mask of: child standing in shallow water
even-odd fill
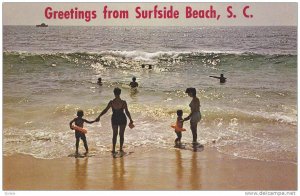
[[[183,111],[181,110],[177,110],[177,118],[176,125],[174,125],[171,127],[175,129],[175,134],[176,132],[177,138],[175,140],[175,146],[177,146],[181,145],[182,131],[186,131],[185,130],[183,127],[183,117],[182,119]]]
[[[70,129],[74,129],[72,125],[74,121],[76,126],[83,128],[83,123],[85,122],[90,124],[96,122],[94,121],[89,121],[85,119],[81,118],[85,115],[84,114],[82,110],[78,110],[77,113],[77,117],[73,119],[70,123]],[[86,150],[85,154],[89,153],[88,152],[88,147],[86,138],[85,133],[81,132],[77,130],[75,130],[76,146],[76,155],[78,155],[78,151],[80,138],[81,138],[84,144],[85,150]]]

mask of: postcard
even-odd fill
[[[167,2],[121,2],[117,3],[99,2],[90,3],[74,2],[6,2],[2,4],[3,18],[3,46],[3,187],[4,191],[45,190],[97,190],[172,190],[223,191],[274,190],[297,191],[297,52],[297,3],[253,2]]]

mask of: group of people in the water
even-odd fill
[[[136,77],[133,77],[132,79],[132,83],[131,81],[129,85],[131,88],[135,88],[138,87],[138,83],[136,81]],[[103,85],[102,80],[102,79],[100,76],[97,81],[97,83],[100,87],[101,86]]]
[[[148,69],[152,69],[153,67],[153,65],[151,64],[142,64],[141,66],[142,68],[146,68],[148,65]]]
[[[117,87],[113,92],[115,97],[113,100],[109,101],[106,107],[98,116],[95,120],[91,121],[87,120],[83,118],[84,114],[83,110],[78,110],[77,117],[73,119],[70,123],[70,129],[74,129],[73,124],[74,122],[76,126],[83,128],[83,123],[90,123],[99,122],[101,117],[111,108],[113,113],[111,119],[111,123],[113,131],[112,146],[112,154],[115,155],[116,151],[117,136],[119,135],[120,143],[119,152],[123,154],[124,135],[127,123],[127,117],[130,121],[129,126],[130,128],[134,127],[132,118],[128,108],[127,102],[120,97],[121,93],[121,89]],[[189,105],[190,109],[190,113],[187,117],[183,118],[183,111],[178,109],[177,114],[177,118],[176,125],[174,125],[175,132],[177,136],[175,140],[175,146],[181,146],[181,141],[183,128],[183,122],[190,120],[190,128],[192,133],[193,139],[192,145],[199,145],[197,141],[197,126],[201,119],[200,106],[200,101],[197,96],[195,88],[187,88],[185,92],[192,98],[192,100]],[[79,141],[82,140],[86,151],[85,153],[86,155],[89,151],[85,134],[81,131],[75,130],[76,146],[76,155],[78,155]],[[137,88],[138,84],[135,77],[133,77],[132,82],[128,85],[132,88]],[[220,83],[224,83],[226,80],[222,73],[220,77],[210,76],[216,78],[220,79]],[[98,78],[97,85],[102,85],[102,79]]]

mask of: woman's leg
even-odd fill
[[[190,122],[190,128],[192,132],[193,138],[193,143],[197,143],[197,124],[199,123],[195,122],[197,123],[193,122]]]
[[[112,140],[113,146],[112,153],[115,153],[115,148],[117,140],[118,130],[118,125],[112,125],[113,132],[113,136]]]
[[[122,147],[123,148],[124,139],[124,135],[126,127],[126,123],[125,125],[120,125],[120,151],[123,151]]]

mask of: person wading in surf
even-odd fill
[[[198,121],[199,123],[201,119],[200,106],[200,101],[198,97],[196,95],[196,89],[194,88],[187,88],[185,92],[191,97],[192,97],[192,100],[190,104],[189,104],[191,111],[189,115],[185,118],[182,120],[185,121],[190,120],[190,128],[192,132],[193,138],[193,145],[198,145],[197,138],[197,129]]]
[[[133,124],[133,121],[129,112],[126,101],[120,98],[121,90],[120,88],[115,88],[114,91],[115,99],[111,100],[106,107],[95,120],[96,122],[100,122],[100,117],[103,115],[111,108],[113,113],[112,116],[111,121],[113,132],[113,136],[112,141],[113,145],[112,150],[112,154],[115,155],[116,153],[115,149],[118,133],[120,136],[120,153],[123,153],[123,149],[124,137],[125,130],[127,123],[127,121],[126,114],[130,121],[130,124]],[[125,114],[124,112],[125,109]]]

